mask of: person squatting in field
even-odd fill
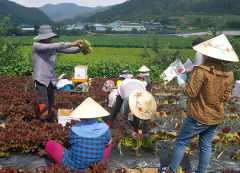
[[[185,150],[189,143],[195,136],[199,135],[199,146],[200,150],[198,167],[196,172],[201,173],[205,173],[209,164],[211,157],[211,150],[212,152],[211,144],[217,128],[224,119],[224,111],[223,102],[224,102],[230,99],[234,82],[233,72],[224,65],[224,63],[230,63],[237,62],[240,60],[225,35],[221,35],[213,38],[193,47],[194,50],[201,53],[203,57],[203,64],[195,67],[189,82],[186,84],[186,74],[181,74],[177,76],[178,84],[184,94],[188,97],[187,116],[184,121],[181,130],[176,138],[173,152],[169,166],[164,168],[160,168],[158,172],[171,173],[176,173],[184,154]]]
[[[156,110],[156,104],[155,100],[150,93],[146,91],[146,87],[147,83],[144,80],[132,79],[127,78],[122,81],[118,86],[118,95],[116,99],[116,102],[111,112],[110,117],[110,121],[107,122],[110,127],[114,127],[113,123],[115,123],[115,120],[119,111],[120,111],[123,119],[119,121],[123,125],[129,126],[130,124],[129,132],[134,132],[130,130],[132,126],[136,134],[137,133],[139,132],[139,128],[141,130],[143,134],[147,134],[149,130],[149,120],[154,114]],[[139,90],[138,94],[136,93],[137,97],[142,101],[137,100],[140,111],[135,111],[134,113],[135,108],[131,108],[130,104],[130,100],[135,97],[129,97],[137,90]],[[136,77],[137,78],[142,78],[141,75]],[[146,98],[141,100],[142,96],[144,98]],[[145,106],[140,106],[140,105],[144,105]]]
[[[79,119],[81,120],[72,126],[69,135],[69,142],[70,146],[68,150],[58,143],[52,140],[47,142],[45,148],[48,155],[51,160],[55,163],[68,166],[72,171],[74,170],[85,171],[85,168],[89,168],[90,164],[94,162],[105,162],[110,154],[112,144],[111,139],[111,135],[110,130],[107,124],[98,120],[98,118],[108,116],[109,114],[104,108],[90,97],[88,97],[70,114],[70,118]]]
[[[78,40],[74,42],[68,42],[52,43],[52,38],[58,38],[59,36],[52,32],[51,26],[47,25],[41,25],[39,31],[39,35],[33,38],[39,42],[33,42],[32,52],[33,74],[33,79],[35,83],[35,87],[36,91],[38,108],[37,114],[37,118],[41,120],[41,122],[52,122],[55,110],[54,107],[55,103],[54,92],[54,87],[57,83],[57,79],[54,71],[56,59],[56,53],[76,54],[80,52],[79,48],[74,46],[79,45],[83,40]]]

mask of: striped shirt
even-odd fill
[[[180,86],[183,92],[188,98],[187,115],[191,117],[197,121],[203,124],[212,125],[219,124],[224,118],[224,111],[223,102],[227,101],[230,98],[233,86],[234,79],[232,71],[227,69],[226,67],[220,64],[215,63],[211,63],[206,65],[202,65],[195,67],[194,71],[188,84],[186,83]]]
[[[65,149],[63,153],[62,165],[67,165],[73,172],[73,170],[77,170],[84,171],[84,168],[88,168],[92,162],[102,162],[103,160],[104,154],[104,150],[107,144],[110,142],[111,138],[110,130],[108,129],[104,134],[98,137],[92,138],[86,138],[79,136],[76,134],[71,130],[69,136],[70,149],[69,150]]]

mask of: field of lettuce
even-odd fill
[[[85,39],[89,40],[93,47],[93,52],[87,55],[79,54],[72,55],[58,54],[55,70],[57,75],[65,73],[68,78],[74,75],[74,67],[77,65],[88,65],[88,76],[93,79],[92,87],[88,93],[76,94],[71,94],[65,91],[56,92],[56,96],[57,108],[75,108],[86,98],[90,96],[98,102],[109,111],[112,111],[106,107],[106,102],[108,94],[101,90],[103,83],[108,79],[116,80],[121,71],[127,70],[136,75],[139,68],[144,64],[150,68],[153,82],[153,88],[152,93],[156,100],[158,105],[156,117],[151,120],[151,132],[149,138],[145,139],[140,135],[135,138],[129,136],[123,126],[119,125],[114,133],[112,131],[112,141],[121,154],[124,153],[124,149],[129,149],[126,151],[134,151],[133,157],[138,158],[145,149],[155,154],[160,151],[163,143],[168,143],[167,151],[172,152],[173,143],[184,119],[185,115],[184,111],[175,107],[179,101],[180,91],[175,81],[166,86],[160,81],[159,77],[163,70],[167,68],[169,64],[177,58],[181,59],[183,63],[187,57],[191,58],[195,55],[191,47],[191,43],[194,37],[184,38],[143,38],[95,36],[85,37],[63,37],[55,41],[74,41],[78,39]],[[34,90],[25,92],[24,87],[28,81],[32,78],[31,47],[33,41],[31,37],[12,37],[10,38],[0,38],[0,120],[6,124],[0,127],[0,157],[9,157],[13,152],[24,153],[36,153],[41,157],[46,155],[44,148],[46,141],[52,139],[68,147],[68,132],[72,124],[68,124],[65,129],[60,125],[56,123],[42,125],[39,121],[35,119],[35,111],[36,105],[35,94]],[[240,153],[239,147],[240,143],[240,124],[238,110],[239,101],[232,98],[225,104],[226,116],[215,137],[213,143],[212,159],[216,159],[210,165],[210,171],[217,170],[224,173],[240,171],[239,157]],[[191,160],[199,151],[196,137],[191,143],[186,153]],[[55,165],[44,167],[42,172],[48,173],[57,172],[69,172],[68,168]],[[87,173],[111,173],[108,165],[99,165]],[[29,173],[33,171],[7,167],[2,169],[0,167],[0,172]],[[236,52],[240,55],[240,42],[239,38],[231,38],[232,43]],[[231,65],[235,75],[235,79],[239,79],[240,75],[240,65],[238,63]],[[126,173],[126,170],[118,170],[118,173]],[[220,165],[215,167],[216,160]],[[229,162],[236,167],[228,166]],[[45,133],[38,133],[40,131]]]

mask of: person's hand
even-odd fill
[[[72,45],[70,46],[74,46],[78,45],[84,41],[82,40],[78,40],[74,42],[69,43]]]
[[[132,138],[135,138],[137,134],[137,133],[133,131],[131,134]]]
[[[177,81],[179,86],[181,86],[184,82],[185,84],[185,82],[187,79],[187,75],[185,74],[179,74],[177,77]]]
[[[190,70],[185,69],[185,71],[188,75],[189,74],[193,72],[193,70],[194,69]]]

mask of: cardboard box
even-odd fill
[[[73,110],[67,109],[58,109],[58,116],[57,114],[58,123],[63,125],[64,126],[65,126],[67,122],[71,122],[71,120],[80,120],[78,119],[73,119],[69,117]]]

